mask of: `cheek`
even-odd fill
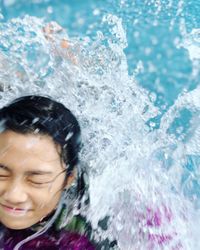
[[[46,209],[48,213],[49,212],[54,209],[55,209],[60,199],[61,195],[61,191],[50,190],[45,192],[42,192],[40,189],[40,192],[36,195],[37,194],[33,195],[32,193],[31,199],[35,209],[38,210],[39,213],[43,211],[43,213]]]
[[[4,196],[4,195],[6,192],[8,188],[7,188],[9,184],[9,182],[7,181],[0,181],[0,197]]]

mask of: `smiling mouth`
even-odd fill
[[[27,209],[24,209],[12,207],[6,205],[0,204],[4,211],[8,212],[7,213],[19,215],[23,215],[27,213],[27,212],[31,210]]]

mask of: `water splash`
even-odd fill
[[[183,245],[184,249],[198,249],[197,229],[200,222],[195,218],[199,217],[198,198],[192,200],[189,194],[191,189],[186,184],[191,179],[187,178],[183,179],[189,155],[199,157],[199,88],[183,92],[174,104],[162,116],[159,128],[155,129],[149,120],[161,114],[159,108],[154,105],[155,97],[136,83],[134,76],[128,75],[128,68],[124,49],[127,45],[126,34],[120,18],[110,14],[104,17],[103,21],[108,23],[109,34],[98,32],[94,41],[87,37],[81,39],[75,38],[69,38],[64,29],[63,31],[53,34],[53,40],[47,38],[43,28],[46,24],[43,20],[27,16],[23,19],[17,18],[1,24],[2,30],[0,37],[0,80],[2,105],[17,96],[30,93],[43,94],[47,93],[70,108],[79,119],[82,129],[84,147],[81,153],[81,162],[90,168],[90,191],[91,205],[87,216],[96,230],[95,237],[102,238],[117,239],[120,249],[171,249],[179,244]],[[189,127],[184,130],[173,129],[175,123],[182,119],[180,114],[183,109],[187,109],[191,115],[188,119]],[[148,240],[156,234],[169,235],[174,239],[164,247],[153,240]],[[161,226],[151,225],[154,212],[164,219]],[[108,223],[106,230],[102,230],[98,222],[104,218],[108,218]],[[69,41],[69,47],[62,48],[63,39]],[[192,179],[197,181],[198,175]]]

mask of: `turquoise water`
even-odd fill
[[[189,1],[167,0],[162,0],[158,1],[154,0],[138,1],[118,0],[109,0],[95,1],[91,0],[83,1],[79,0],[73,1],[52,1],[48,0],[44,1],[6,1],[1,0],[2,8],[5,20],[15,17],[21,17],[27,14],[39,17],[45,17],[45,20],[54,20],[66,28],[70,36],[89,36],[95,38],[97,29],[106,33],[107,29],[106,24],[102,22],[102,17],[107,13],[111,13],[122,18],[123,27],[126,31],[128,41],[128,45],[125,51],[128,60],[129,68],[129,72],[133,73],[139,61],[143,63],[143,70],[137,76],[139,83],[146,88],[159,94],[157,102],[160,106],[163,104],[171,105],[183,89],[191,89],[198,85],[199,74],[194,78],[192,75],[192,63],[185,48],[178,46],[184,37],[180,29],[185,28],[188,33],[192,31],[192,29],[199,28],[200,22],[200,17],[198,14],[200,11],[200,2],[195,0]]]
[[[200,225],[200,177],[199,173],[200,155],[200,92],[199,87],[200,65],[200,1],[166,0],[140,0],[62,1],[47,1],[0,0],[2,11],[0,41],[0,82],[2,86],[1,98],[6,101],[17,95],[33,92],[49,94],[62,101],[73,110],[80,120],[83,130],[84,150],[81,157],[82,161],[89,166],[91,173],[91,211],[88,216],[96,228],[99,220],[109,213],[113,213],[115,219],[104,236],[117,238],[122,250],[129,249],[138,241],[139,249],[146,249],[137,234],[130,234],[130,228],[137,227],[138,222],[128,215],[135,210],[142,211],[144,206],[156,206],[163,203],[169,205],[174,214],[173,230],[177,231],[185,249],[198,250],[200,246],[197,229]],[[56,36],[56,43],[45,40],[42,28],[53,19],[67,30]],[[60,47],[59,42],[64,36],[72,41],[71,53],[75,56],[75,65]],[[161,230],[168,230],[167,226]]]

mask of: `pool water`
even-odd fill
[[[133,73],[137,67],[138,63],[142,63],[142,69],[137,75],[138,82],[143,86],[158,94],[158,106],[162,103],[172,104],[179,94],[184,89],[191,89],[198,85],[198,75],[194,78],[192,75],[193,65],[188,54],[188,50],[183,45],[185,37],[194,30],[199,28],[200,18],[198,14],[200,10],[200,2],[193,0],[188,1],[168,0],[148,0],[144,1],[112,0],[92,1],[94,0],[83,1],[79,0],[73,1],[67,1],[59,0],[55,2],[51,0],[41,1],[27,1],[1,0],[2,9],[5,20],[15,17],[22,17],[27,14],[43,18],[48,21],[55,20],[65,28],[70,36],[83,36],[87,35],[95,39],[96,33],[99,29],[106,34],[107,28],[107,24],[102,22],[102,17],[107,13],[111,13],[121,18],[128,40],[128,44],[125,50],[129,66],[129,72]],[[198,30],[196,30],[196,36],[198,36]]]
[[[173,230],[179,234],[179,238],[185,249],[198,250],[200,246],[197,229],[200,225],[200,177],[199,173],[200,155],[200,91],[199,87],[200,65],[200,1],[192,0],[103,0],[99,1],[29,0],[0,0],[1,15],[0,63],[0,82],[3,87],[1,93],[2,103],[14,97],[26,93],[47,93],[64,102],[79,118],[83,131],[84,148],[80,160],[90,168],[90,180],[91,210],[88,216],[94,227],[98,228],[98,221],[108,214],[115,217],[107,231],[102,233],[106,237],[117,238],[121,249],[146,249],[145,240],[141,241],[137,228],[138,222],[131,217],[135,210],[142,211],[144,206],[153,207],[163,203],[169,205],[174,215]],[[66,30],[56,35],[56,41],[52,44],[45,39],[42,29],[51,20],[58,22]],[[72,42],[71,51],[74,59],[70,59],[60,47],[59,40],[66,37]],[[170,230],[167,226],[161,230]],[[16,78],[16,72],[21,76]],[[172,249],[168,245],[165,249]]]

